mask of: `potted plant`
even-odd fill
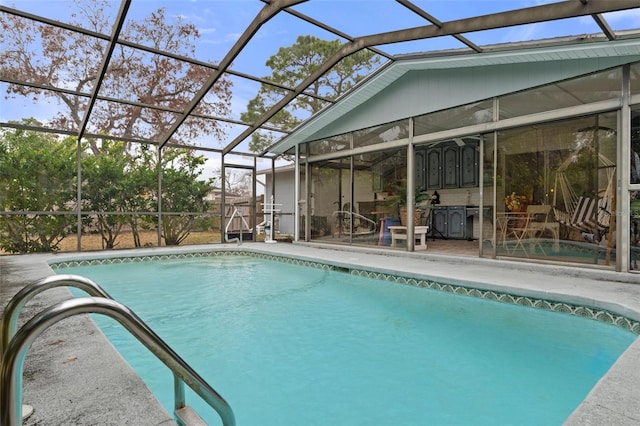
[[[513,193],[507,196],[504,199],[507,210],[511,212],[516,212],[525,211],[528,199],[528,197],[524,196],[516,195],[516,192],[511,192]]]
[[[406,221],[407,213],[406,215],[407,185],[402,181],[401,183],[393,186],[391,196],[387,198],[388,205],[395,216],[400,218],[401,224],[402,226],[406,226]],[[417,206],[425,202],[431,198],[429,194],[421,187],[416,187],[414,196],[416,206]],[[421,209],[417,208],[414,217],[414,225],[419,225],[420,218],[422,211]]]

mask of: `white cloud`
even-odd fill
[[[228,33],[222,38],[203,38],[198,42],[205,44],[221,44],[234,43],[240,37],[241,33]],[[207,34],[213,33],[215,31],[211,31]]]
[[[198,28],[198,31],[202,34],[211,34],[217,32],[217,28]]]

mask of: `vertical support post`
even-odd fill
[[[415,220],[415,212],[416,208],[415,201],[415,180],[416,175],[415,158],[415,150],[413,142],[413,119],[409,118],[409,142],[407,146],[407,198],[406,202],[407,210],[407,251],[413,252],[415,248],[415,230],[414,226]]]
[[[162,185],[163,170],[162,159],[162,147],[158,146],[157,156],[158,178],[158,184],[157,217],[157,227],[158,225],[157,234],[157,246],[161,248],[162,242]]]
[[[493,251],[491,257],[495,259],[497,256],[497,218],[498,196],[497,192],[498,172],[498,153],[500,152],[498,148],[498,132],[493,130],[492,135],[493,162],[492,179],[492,185],[493,195],[491,203],[492,209],[492,243]],[[493,121],[495,122],[499,121],[499,110],[500,106],[498,97],[494,97],[493,104]],[[482,158],[481,161],[481,174],[483,171],[484,163]],[[555,203],[555,193],[554,195],[554,205]]]
[[[222,153],[221,158],[221,219],[220,223],[221,229],[222,242],[226,242],[226,232],[225,234],[226,226],[226,199],[225,195],[226,191],[226,176],[225,155],[226,154]]]
[[[252,206],[253,204],[251,221],[249,223],[252,235],[252,241],[256,241],[257,232],[258,216],[257,190],[257,156],[254,156],[253,167],[252,172]],[[273,169],[274,160],[272,158],[272,171]]]
[[[184,385],[184,382],[174,373],[174,410],[178,410],[184,408],[186,404]]]
[[[81,252],[82,225],[82,217],[81,213],[82,199],[82,191],[81,187],[82,183],[82,169],[81,160],[82,156],[81,143],[81,137],[78,137],[77,142],[77,179],[76,210],[77,232],[77,251]]]
[[[630,65],[626,63],[623,67],[622,80],[622,105],[618,116],[617,165],[615,192],[619,196],[614,198],[616,215],[612,218],[610,226],[616,226],[615,239],[617,243],[616,258],[616,264],[615,268],[617,272],[630,272],[630,228],[631,224],[629,211],[630,199],[629,187],[631,170],[630,166],[631,152],[631,120],[630,95],[631,91],[630,78]]]
[[[276,177],[275,166],[275,158],[272,158],[271,171],[272,171],[271,176],[271,192],[270,196],[271,210],[271,233],[270,237],[273,242],[277,242],[273,237],[275,230],[275,224],[273,214],[275,194]]]
[[[354,194],[355,190],[354,175],[354,155],[349,156],[350,165],[349,182],[350,182],[349,189],[349,202],[350,208],[348,213],[349,215],[349,243],[352,244],[353,242],[354,218],[353,212],[355,211],[355,200]],[[353,135],[351,132],[350,137],[351,141],[353,141]],[[353,142],[351,142],[351,146],[353,147]]]
[[[483,243],[485,239],[484,230],[484,159],[485,139],[484,135],[480,135],[479,148],[479,158],[478,162],[479,178],[478,180],[479,184],[479,200],[478,204],[479,208],[479,214],[478,218],[479,222],[479,257],[483,257],[483,249],[484,245]]]
[[[305,164],[305,179],[306,193],[305,212],[306,216],[305,233],[305,241],[311,241],[311,221],[313,210],[312,196],[313,196],[311,191],[312,187],[311,174],[311,167],[308,161]]]
[[[299,241],[299,235],[300,229],[299,225],[300,221],[300,158],[300,153],[299,144],[295,144],[295,149],[294,174],[294,241]]]

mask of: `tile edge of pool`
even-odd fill
[[[67,259],[51,260],[47,263],[54,270],[69,267],[124,263],[143,262],[159,260],[171,260],[223,256],[248,256],[309,267],[339,271],[359,276],[456,294],[549,311],[563,313],[610,324],[631,332],[640,336],[640,321],[633,318],[633,312],[625,312],[624,307],[603,303],[591,299],[539,291],[517,291],[499,286],[501,289],[513,291],[501,291],[492,286],[488,288],[479,283],[467,282],[459,280],[444,279],[427,275],[417,277],[413,274],[404,274],[381,268],[375,271],[345,262],[320,261],[301,256],[294,256],[286,254],[274,254],[255,249],[222,247],[216,249],[185,251],[177,251],[148,255],[132,254],[123,256],[116,253],[107,253],[109,255],[73,257]]]

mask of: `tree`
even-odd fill
[[[252,176],[251,172],[244,171],[230,170],[228,167],[225,171],[225,193],[241,196],[250,196],[252,192]],[[216,170],[220,175],[220,169]]]
[[[192,230],[197,218],[193,213],[206,213],[210,204],[206,201],[206,197],[213,188],[214,179],[201,180],[202,167],[206,161],[206,157],[197,155],[191,150],[176,148],[163,149],[162,182],[162,211],[170,214],[162,215],[162,234],[166,245],[178,245],[185,240]],[[158,200],[156,187],[154,200]]]
[[[327,41],[309,35],[299,36],[292,46],[280,48],[277,53],[269,58],[265,64],[274,71],[266,79],[285,86],[294,87],[315,71],[342,46],[339,40]],[[315,81],[305,92],[331,99],[335,99],[350,89],[357,83],[375,66],[380,62],[380,57],[367,50],[362,50],[342,60],[324,75]],[[297,111],[305,111],[312,114],[317,112],[327,103],[315,97],[301,95],[297,97],[289,106],[291,110],[281,110],[269,120],[270,124],[285,130],[291,130],[300,123],[301,119],[295,115]],[[262,84],[257,96],[248,103],[246,112],[241,114],[241,119],[246,122],[254,122],[289,92],[275,86]],[[254,131],[249,149],[257,153],[271,145],[274,141],[271,135]]]
[[[175,113],[147,107],[151,105],[170,110],[179,110],[189,103],[214,71],[209,68],[118,44],[114,50],[99,92],[101,99],[97,100],[88,124],[87,132],[122,138],[123,143],[101,138],[84,138],[88,152],[83,150],[83,208],[98,212],[92,225],[101,233],[105,248],[115,248],[117,238],[127,221],[134,235],[134,241],[139,245],[138,226],[146,223],[130,213],[151,210],[149,194],[157,191],[158,168],[152,156],[147,155],[145,145],[132,145],[129,138],[161,141],[175,120]],[[96,82],[108,43],[99,38],[4,13],[0,15],[0,64],[0,76],[8,81],[25,81],[37,83],[32,86],[8,83],[6,97],[28,96],[34,99],[52,98],[58,101],[57,113],[47,121],[49,127],[77,131],[83,122],[88,100]],[[198,29],[178,18],[170,23],[163,7],[141,20],[128,19],[119,38],[156,50],[189,57],[195,57],[195,42],[200,36]],[[171,143],[191,145],[204,133],[217,140],[225,140],[225,127],[205,116],[230,116],[231,82],[224,77],[219,79],[190,117],[171,138]],[[107,0],[71,0],[75,7],[70,24],[103,34],[110,34],[113,24],[109,10],[114,3]],[[179,221],[170,220],[163,224],[165,235],[178,235],[174,241],[179,241],[185,230]],[[199,198],[201,187],[196,184],[180,188],[187,199]],[[124,99],[131,104],[112,102],[105,99]],[[64,89],[60,91],[43,90],[43,86]],[[172,205],[173,200],[167,200],[165,205]],[[190,169],[183,172],[192,177]],[[175,224],[177,230],[169,229]],[[75,164],[70,170],[75,173]]]
[[[143,212],[153,210],[153,205],[150,196],[156,190],[158,183],[157,150],[152,148],[148,145],[141,145],[136,152],[135,160],[132,160],[128,167],[127,179],[130,184],[130,191],[123,195],[122,202],[126,211],[131,212]],[[153,215],[128,215],[129,223],[133,238],[135,247],[141,247],[140,228],[144,230],[155,227],[157,221]]]
[[[8,84],[7,96],[25,96],[55,98],[60,101],[59,112],[49,121],[52,127],[76,131],[81,125],[89,96],[96,81],[107,44],[104,40],[8,14],[0,14],[0,45],[4,46],[0,51],[1,75],[6,78],[34,82],[55,87],[74,90],[57,92],[15,84]],[[100,90],[101,96],[173,109],[179,109],[189,102],[213,71],[207,68],[119,45],[114,51]],[[99,100],[94,108],[88,129],[92,133],[128,138],[145,138],[156,141],[162,137],[175,119],[175,114],[134,104],[128,105]],[[120,38],[156,49],[193,57],[195,49],[194,42],[201,35],[196,27],[177,18],[175,23],[166,22],[165,9],[161,8],[142,21],[128,20]],[[105,34],[110,34],[113,23],[106,11],[114,3],[107,0],[73,0],[75,21],[70,24]],[[172,138],[173,142],[190,144],[203,133],[219,140],[224,140],[224,128],[216,121],[192,115]],[[202,115],[219,116],[229,115],[231,98],[230,81],[222,77],[198,107],[197,112]],[[93,153],[99,153],[99,141],[89,140]],[[128,150],[130,145],[124,144],[123,149]]]
[[[83,210],[89,210],[96,213],[88,227],[98,231],[102,238],[102,249],[112,249],[116,247],[116,240],[123,227],[129,220],[123,215],[112,214],[114,212],[127,212],[125,201],[129,194],[136,193],[145,189],[134,186],[137,182],[131,180],[128,175],[129,165],[133,162],[129,155],[122,147],[123,143],[114,141],[103,141],[97,154],[85,155],[82,162],[82,192]]]
[[[56,251],[60,242],[70,230],[75,220],[75,215],[63,215],[63,211],[72,211],[75,206],[76,189],[75,185],[76,167],[76,142],[73,137],[60,140],[49,134],[25,130],[4,130],[0,133],[0,210],[26,213],[18,215],[4,215],[0,224],[0,248],[11,253],[25,253],[43,251]],[[34,119],[24,119],[21,124],[36,126],[41,125]],[[42,214],[36,212],[54,212],[54,214]]]
[[[104,248],[113,250],[117,245],[117,239],[126,224],[130,227],[136,247],[140,247],[139,227],[152,227],[157,225],[156,215],[136,215],[131,213],[158,210],[158,170],[156,152],[147,146],[143,146],[133,154],[125,153],[121,146],[124,142],[103,141],[99,155],[86,155],[83,159],[83,209],[94,211],[90,227],[101,234]],[[214,179],[204,180],[200,179],[201,169],[207,159],[203,156],[195,155],[193,150],[176,148],[164,148],[163,153],[162,190],[162,234],[166,245],[179,245],[188,236],[196,222],[196,217],[193,213],[205,213],[209,207],[206,198],[214,183]]]

